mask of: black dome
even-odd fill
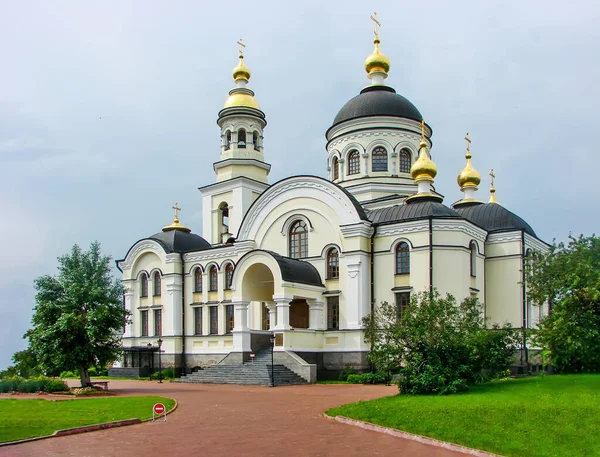
[[[211,247],[210,243],[198,235],[181,230],[171,230],[157,233],[151,236],[150,238],[160,243],[168,254],[175,252],[181,253],[185,253],[210,249]]]
[[[490,233],[517,230],[521,230],[537,238],[537,236],[534,231],[528,223],[518,216],[497,203],[476,204],[476,203],[468,205],[462,205],[455,207],[455,211],[464,218],[483,228]]]
[[[407,118],[418,121],[422,121],[422,115],[414,105],[404,97],[396,93],[394,89],[388,86],[374,85],[363,89],[360,94],[349,101],[343,106],[334,119],[333,125],[346,121],[357,118],[373,116],[390,116]]]
[[[377,224],[381,224],[410,221],[432,217],[437,218],[450,218],[461,219],[461,215],[441,203],[435,201],[422,199],[424,201],[412,201],[402,204],[373,210],[368,212],[368,216],[372,223]]]

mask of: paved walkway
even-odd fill
[[[268,388],[255,386],[199,385],[134,381],[110,381],[110,389],[122,395],[161,395],[177,399],[179,408],[169,416],[166,423],[148,423],[38,441],[0,448],[0,456],[21,457],[42,457],[59,456],[63,457],[114,456],[140,457],[159,456],[171,457],[202,456],[218,457],[222,456],[267,457],[321,456],[342,457],[364,456],[459,457],[465,455],[339,423],[323,418],[321,412],[333,406],[395,394],[397,387],[348,385],[311,385]]]

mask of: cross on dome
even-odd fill
[[[381,24],[377,18],[377,12],[374,12],[373,15],[370,16],[370,18],[374,23],[374,33],[376,38],[379,38],[379,29],[381,26]]]
[[[240,38],[238,42],[237,40],[237,44],[239,45],[239,53],[240,57],[243,57],[243,53],[244,49],[246,46],[242,41],[242,38]]]

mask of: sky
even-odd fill
[[[266,161],[272,164],[270,183],[296,173],[326,176],[325,133],[339,109],[369,83],[362,63],[372,51],[373,23],[368,19],[375,9],[381,22],[381,50],[392,60],[388,83],[416,106],[433,129],[432,157],[439,168],[435,186],[449,205],[462,197],[455,178],[464,166],[465,133],[471,133],[473,164],[484,176],[477,197],[488,200],[489,170],[495,168],[497,201],[529,222],[540,238],[548,242],[566,239],[570,233],[592,235],[600,223],[594,174],[600,164],[593,133],[600,122],[600,26],[600,3],[591,1],[422,1],[418,2],[298,1],[221,2],[132,0],[104,2],[0,0],[0,240],[0,369],[9,365],[12,354],[28,345],[22,337],[30,325],[35,293],[32,280],[44,274],[56,274],[57,256],[68,253],[74,243],[86,248],[94,239],[100,242],[104,253],[120,260],[134,242],[158,232],[172,221],[174,203],[179,202],[181,222],[201,234],[201,196],[197,188],[215,181],[212,163],[219,159],[220,132],[215,119],[233,85],[231,70],[237,63],[237,40],[246,42],[245,63],[253,71],[249,84],[267,117],[264,144]]]

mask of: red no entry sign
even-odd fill
[[[165,412],[165,408],[164,404],[160,403],[158,403],[154,405],[153,410],[155,414],[162,414]]]

